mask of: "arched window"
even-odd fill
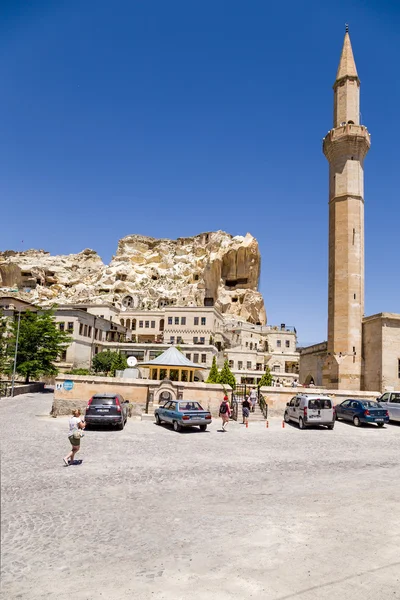
[[[129,330],[130,329],[130,325],[131,325],[130,319],[127,319],[126,322],[126,326]]]
[[[136,330],[136,319],[132,319],[132,330]]]
[[[121,325],[124,326],[124,319],[121,318],[120,321]]]

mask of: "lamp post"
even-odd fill
[[[21,310],[19,310],[18,315],[18,322],[16,339],[15,350],[14,361],[12,377],[11,396],[12,397],[14,397],[15,377],[16,373],[17,358],[18,348],[19,337],[20,325]]]

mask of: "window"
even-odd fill
[[[87,332],[88,326],[86,325],[84,325],[84,336],[87,337]]]
[[[175,323],[175,325],[179,325],[179,317],[175,317],[174,321]]]
[[[88,329],[88,337],[91,337],[92,331],[92,326],[89,326]]]
[[[281,340],[277,340],[277,347],[280,348],[281,346]]]
[[[139,328],[143,328],[143,321],[139,321]]]
[[[204,326],[206,325],[206,317],[201,317],[201,325]]]
[[[177,342],[178,344],[182,344],[183,342],[183,340],[181,336],[177,336]]]
[[[199,361],[199,354],[197,353],[196,352],[193,356],[193,361],[194,363],[198,363]]]
[[[200,344],[205,344],[205,338],[204,337],[200,337]]]
[[[228,362],[230,368],[234,368],[234,362],[233,360],[229,360],[229,364]]]
[[[285,343],[286,348],[290,348],[290,340],[286,340]]]
[[[253,348],[253,343],[250,343],[250,350],[254,349]]]
[[[206,354],[201,354],[201,361],[202,363],[206,363]]]
[[[193,343],[196,344],[198,343],[198,337],[193,337]]]
[[[190,353],[186,353],[186,355],[185,355],[188,360],[191,360],[191,354]]]
[[[173,324],[173,320],[172,317],[168,317],[168,325],[172,325]]]
[[[194,325],[199,325],[199,317],[194,317]]]
[[[81,322],[79,325],[79,335],[81,335],[82,337],[83,333],[83,325]]]
[[[151,328],[154,329],[155,327],[156,326],[155,321],[151,321]]]
[[[69,332],[73,331],[74,327],[74,323],[72,322],[68,322],[68,331],[71,331]]]
[[[251,369],[252,368],[252,364],[251,361],[247,361],[247,369]]]
[[[247,346],[245,347],[248,347],[249,343],[247,340],[245,345]]]
[[[400,359],[398,359],[398,378],[400,378]]]
[[[170,343],[173,344],[175,343],[175,336],[170,336]]]
[[[60,331],[64,331],[65,329],[65,324],[64,322],[60,322],[59,325],[59,327]]]
[[[243,362],[242,361],[238,361],[238,370],[242,370],[243,366]]]
[[[280,372],[281,368],[280,365],[275,365],[272,367],[272,371],[275,372]]]
[[[145,321],[145,328],[149,328],[150,324],[150,322],[149,321]]]
[[[60,355],[60,359],[61,361],[65,361],[67,356],[67,351],[65,350],[63,350]]]
[[[186,317],[181,317],[181,325],[186,325]]]

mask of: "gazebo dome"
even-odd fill
[[[157,380],[166,378],[177,381],[193,381],[194,377],[194,370],[207,369],[207,367],[193,362],[188,359],[175,347],[170,347],[157,357],[150,361],[139,363],[137,367],[146,367],[150,368],[150,379]]]

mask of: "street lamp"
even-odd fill
[[[20,326],[21,310],[19,310],[18,315],[18,321],[17,332],[15,348],[14,363],[13,367],[12,380],[11,393],[11,397],[14,397],[15,376],[16,374],[17,356],[18,348],[19,336]]]

